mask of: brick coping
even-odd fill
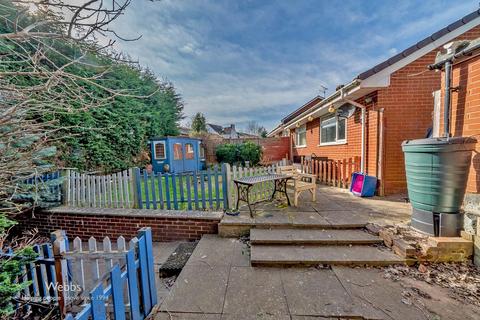
[[[185,211],[173,210],[151,209],[136,209],[114,208],[81,208],[75,207],[62,206],[42,210],[46,213],[59,214],[86,215],[99,216],[106,216],[139,217],[167,218],[174,219],[183,219],[206,220],[220,220],[223,216],[223,212],[219,211]]]

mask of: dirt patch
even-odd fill
[[[179,244],[172,254],[168,258],[159,268],[159,274],[160,278],[169,278],[173,276],[177,276],[181,271],[187,262],[194,250],[198,242],[187,242]]]

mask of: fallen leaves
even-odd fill
[[[411,278],[448,289],[451,297],[459,301],[471,303],[480,307],[480,269],[471,263],[444,263],[430,264],[424,263],[417,266],[392,266],[385,269],[384,277],[396,281],[406,278]]]

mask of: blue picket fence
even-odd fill
[[[115,264],[108,273],[107,277],[90,291],[88,302],[81,311],[75,314],[67,314],[65,319],[70,320],[104,320],[112,317],[117,320],[122,320],[127,318],[127,313],[129,315],[128,319],[135,320],[145,320],[157,303],[157,296],[155,279],[151,228],[142,228],[139,232],[138,237],[133,240],[134,245],[126,254],[126,264],[122,268],[119,264]],[[125,294],[127,288],[128,295]]]
[[[48,243],[33,245],[33,249],[37,256],[33,262],[21,266],[21,275],[17,278],[15,282],[20,284],[30,282],[16,297],[17,301],[15,304],[18,310],[25,311],[30,308],[29,303],[35,303],[38,305],[49,305],[53,304],[57,305],[58,296],[54,286],[57,281],[55,271],[55,263],[52,245]],[[0,259],[18,259],[22,258],[9,247],[5,252],[0,253]]]
[[[141,171],[137,167],[135,177],[136,177],[137,203],[137,208],[156,209],[183,210],[215,210],[228,207],[228,197],[226,173],[226,168],[224,164],[222,167],[215,166],[214,168],[203,171],[177,174],[153,173],[149,173],[145,170]]]
[[[72,295],[69,291],[62,290],[61,288],[81,285],[72,280],[78,276],[74,274],[76,268],[74,264],[80,262],[72,258],[82,256],[81,271],[84,277],[93,277],[92,273],[86,273],[82,264],[92,258],[93,264],[98,266],[98,256],[110,257],[115,253],[110,250],[102,252],[94,251],[81,252],[77,251],[69,251],[68,240],[66,236],[61,239],[55,239],[56,232],[52,234],[53,245],[49,243],[34,246],[33,250],[38,254],[34,262],[22,266],[22,275],[17,279],[17,283],[25,283],[29,280],[29,285],[18,295],[17,300],[24,303],[17,303],[17,307],[23,310],[30,307],[29,303],[43,304],[60,308],[61,313],[65,315],[65,319],[76,320],[101,320],[109,318],[120,319],[145,320],[157,303],[151,228],[145,228],[140,229],[137,237],[130,241],[130,249],[126,251],[118,251],[115,256],[121,256],[124,263],[118,263],[113,264],[93,287],[86,298]],[[77,298],[81,298],[83,302],[82,308],[77,312],[64,314],[71,306],[78,303]],[[19,257],[10,249],[0,255],[2,259]]]

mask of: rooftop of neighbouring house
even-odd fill
[[[209,123],[207,123],[207,127],[211,127],[210,128],[212,132],[221,135],[228,135],[235,134],[235,133],[240,137],[242,138],[247,137],[257,137],[254,135],[237,131],[235,127],[235,124],[232,124],[229,126],[224,127],[220,125]]]

